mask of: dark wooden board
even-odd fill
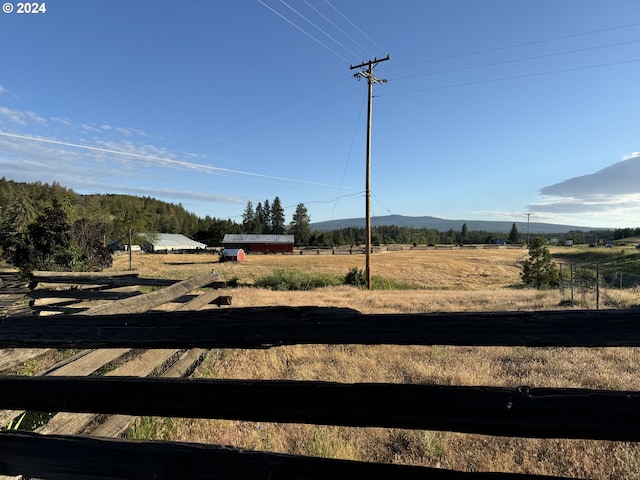
[[[541,480],[560,477],[552,477],[504,473],[462,472],[424,467],[372,463],[297,456],[245,450],[223,446],[162,442],[140,442],[84,437],[60,436],[46,436],[21,432],[0,432],[0,474],[17,475],[54,480],[174,480],[178,479],[255,480],[343,480],[366,479],[421,480],[434,478],[446,480],[513,479]]]
[[[421,345],[600,347],[615,346],[640,346],[640,310],[592,310],[415,314],[364,314],[348,309],[312,307],[261,307],[257,308],[234,308],[188,312],[151,312],[136,314],[90,314],[58,315],[52,317],[14,316],[0,317],[0,348],[103,348],[120,347],[143,348],[267,348],[280,345],[307,344],[386,344]],[[120,302],[136,301],[135,297]]]
[[[0,408],[55,412],[83,412],[174,417],[209,418],[295,423],[438,430],[506,436],[548,438],[579,438],[626,441],[640,441],[640,423],[632,420],[640,414],[640,392],[619,392],[577,389],[542,389],[392,384],[376,383],[345,384],[328,382],[294,381],[172,379],[124,377],[0,377]]]

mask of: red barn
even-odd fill
[[[225,249],[242,249],[248,253],[289,253],[293,252],[294,242],[294,235],[260,234],[225,234],[222,244]]]

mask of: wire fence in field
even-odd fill
[[[563,303],[568,305],[599,309],[600,307],[613,308],[640,307],[640,275],[612,268],[596,263],[559,263],[559,286]]]

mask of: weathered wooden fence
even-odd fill
[[[368,384],[349,385],[321,382],[182,380],[127,378],[38,378],[2,377],[1,408],[53,411],[99,412],[105,414],[150,415],[413,428],[533,437],[593,438],[626,441],[640,441],[640,425],[632,420],[640,409],[640,392],[616,392],[575,389],[540,389]],[[282,308],[274,309],[233,309],[176,315],[172,313],[124,314],[102,316],[66,315],[36,318],[4,317],[0,331],[0,346],[13,348],[32,347],[113,347],[157,348],[222,347],[265,348],[276,345],[304,343],[364,343],[561,346],[639,346],[638,311],[424,315],[363,315],[343,309]],[[140,444],[61,437],[42,438],[38,435],[12,432],[1,435],[0,459],[9,474],[22,473],[45,478],[91,478],[92,473],[119,478],[172,478],[165,472],[179,471],[187,457],[198,478],[233,478],[253,464],[252,479],[260,472],[272,472],[266,478],[316,478],[328,474],[342,476],[368,472],[369,466],[345,462],[310,460],[307,464],[299,458],[214,447],[164,444]],[[398,479],[420,474],[415,469],[385,467]],[[142,458],[149,462],[145,470],[135,463]],[[115,466],[112,455],[124,460]]]
[[[521,437],[593,439],[640,442],[640,392],[523,387],[507,388],[368,383],[352,384],[310,381],[217,380],[130,376],[36,376],[0,376],[0,409],[130,416],[147,415],[437,430]],[[563,347],[640,346],[640,310],[426,314],[364,314],[348,309],[305,307],[279,307],[275,308],[233,308],[196,311],[132,313],[87,312],[49,316],[12,315],[0,318],[0,349],[56,348],[173,350],[178,352],[212,348],[262,348],[298,344],[368,344]],[[136,442],[85,436],[6,431],[0,433],[0,475],[25,475],[29,477],[60,479],[114,478],[129,479],[210,478],[222,479],[431,478],[544,478],[517,474],[467,473],[438,469],[293,456],[221,446],[164,442]]]

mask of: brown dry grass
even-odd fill
[[[537,348],[412,346],[300,345],[261,350],[213,350],[195,375],[210,378],[280,379],[354,382],[428,383],[450,385],[472,385],[552,387],[578,387],[600,389],[640,390],[640,348],[563,349]],[[322,426],[188,419],[169,420],[157,419],[152,433],[138,433],[148,437],[221,444],[263,450],[329,457],[434,466],[465,471],[505,471],[606,479],[640,478],[640,451],[635,444],[609,442],[491,437],[456,433],[373,428],[369,429]],[[373,256],[373,272],[399,281],[417,281],[423,289],[369,292],[348,287],[334,287],[304,292],[276,292],[247,287],[228,290],[235,306],[285,305],[310,305],[348,307],[371,313],[557,309],[561,299],[558,292],[508,288],[519,283],[518,261],[527,253],[522,250],[391,252]],[[243,283],[252,283],[255,279],[276,269],[297,269],[323,273],[344,274],[352,266],[363,267],[364,256],[251,256],[244,264],[217,264],[200,255],[140,256],[134,259],[134,265],[143,275],[182,278],[215,270],[227,278],[236,277]],[[117,258],[113,269],[125,269],[127,265]]]
[[[466,290],[499,288],[519,282],[519,261],[526,257],[526,250],[517,249],[467,250],[406,250],[372,255],[372,274],[400,281],[412,281],[427,289],[461,289]],[[214,270],[227,278],[236,278],[242,283],[252,283],[258,278],[278,269],[296,269],[317,273],[327,273],[343,275],[353,266],[364,269],[365,255],[248,255],[245,263],[217,263],[218,256],[205,254],[163,255],[135,254],[132,266],[146,276],[170,276],[174,278],[184,278]],[[124,270],[128,269],[128,256],[122,255],[115,258],[113,270]]]

